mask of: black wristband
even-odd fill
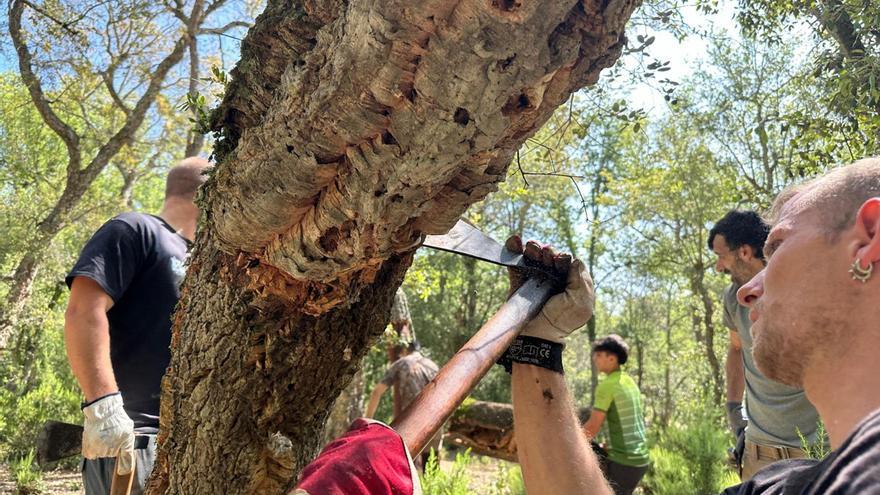
[[[528,336],[518,336],[498,361],[508,373],[512,373],[512,362],[534,365],[564,374],[562,359],[563,344]]]
[[[116,395],[121,395],[121,392],[117,391],[117,392],[112,393],[101,396],[91,401],[85,402],[87,401],[82,401],[81,404],[81,409],[83,409],[105,398]]]

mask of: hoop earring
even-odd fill
[[[853,279],[864,283],[872,276],[873,267],[873,263],[869,263],[868,268],[862,268],[860,264],[860,259],[856,258],[849,272],[852,276]]]

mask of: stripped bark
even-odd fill
[[[214,150],[219,162],[202,195],[204,216],[173,328],[172,362],[163,385],[159,454],[149,493],[281,493],[294,485],[297,473],[315,455],[329,406],[351,378],[369,345],[385,329],[393,296],[424,234],[446,232],[467,207],[495,189],[517,149],[573,91],[596,81],[601,70],[616,61],[624,44],[623,28],[638,0],[529,2],[472,0],[411,2],[314,0],[301,2],[272,0],[242,43],[242,58],[213,121],[220,138]]]

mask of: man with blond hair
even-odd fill
[[[880,275],[873,273],[874,265],[880,261],[880,158],[869,158],[835,170],[779,195],[771,213],[771,229],[764,248],[766,267],[741,287],[736,295],[740,304],[749,307],[755,364],[769,378],[793,387],[802,388],[826,425],[833,451],[823,460],[800,459],[784,460],[768,465],[744,483],[726,489],[725,495],[775,494],[880,494],[880,359],[876,359],[880,343]],[[551,490],[555,478],[548,474],[568,471],[573,479],[596,479],[595,460],[565,462],[584,447],[560,442],[552,467],[538,457],[520,460],[529,493],[587,493],[581,490]],[[550,412],[537,407],[520,413],[548,430],[559,426],[537,421]],[[528,472],[548,473],[535,480]],[[589,493],[609,493],[603,488]]]
[[[120,474],[136,473],[131,494],[141,494],[155,457],[155,435],[158,430],[160,383],[170,360],[171,316],[179,298],[179,287],[185,273],[184,263],[195,232],[199,211],[194,201],[198,187],[204,182],[210,163],[200,157],[186,158],[168,172],[163,209],[156,215],[133,212],[120,214],[103,225],[88,242],[66,280],[71,290],[64,327],[67,354],[73,372],[84,394],[83,475],[85,490],[88,495],[109,493],[114,469]]]
[[[826,425],[833,451],[823,460],[797,459],[780,461],[759,470],[750,480],[724,490],[727,495],[781,494],[880,494],[880,358],[880,274],[872,273],[880,258],[880,158],[870,158],[833,171],[802,186],[779,195],[773,209],[770,234],[764,247],[767,266],[738,290],[738,301],[750,308],[755,364],[769,378],[804,390]],[[577,434],[577,423],[561,367],[548,363],[513,362],[512,370],[515,436],[526,489],[533,494],[608,494],[612,493],[584,436]],[[408,473],[405,448],[393,430],[361,423],[336,443],[329,445],[318,459],[303,472],[298,493],[319,493],[309,487],[350,485],[403,486],[399,493],[419,493],[418,480]],[[546,306],[539,319],[545,315],[551,331],[540,335],[549,341],[556,364],[561,363],[561,348],[553,346],[586,320],[549,313]],[[577,270],[571,270],[567,290],[547,303],[565,303],[565,315],[582,308],[587,316],[592,308],[592,290],[577,292]],[[389,468],[385,471],[345,469],[358,460]],[[373,450],[371,459],[357,455],[379,439],[384,450]],[[551,249],[546,255],[529,257],[561,266]]]

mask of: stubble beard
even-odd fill
[[[774,325],[768,321],[763,321],[759,327],[757,332],[753,332],[753,346],[752,351],[755,362],[760,371],[769,379],[794,387],[802,387],[806,357],[797,350],[790,339],[786,339],[784,334],[785,329]],[[752,326],[753,331],[759,322]]]
[[[805,371],[811,366],[821,363],[835,353],[846,352],[846,337],[850,332],[851,325],[844,316],[830,307],[814,306],[814,310],[807,313],[794,313],[779,311],[777,307],[766,309],[771,314],[777,314],[779,318],[756,322],[753,327],[758,326],[757,332],[753,332],[753,354],[755,362],[761,372],[768,378],[793,387],[803,388]]]

